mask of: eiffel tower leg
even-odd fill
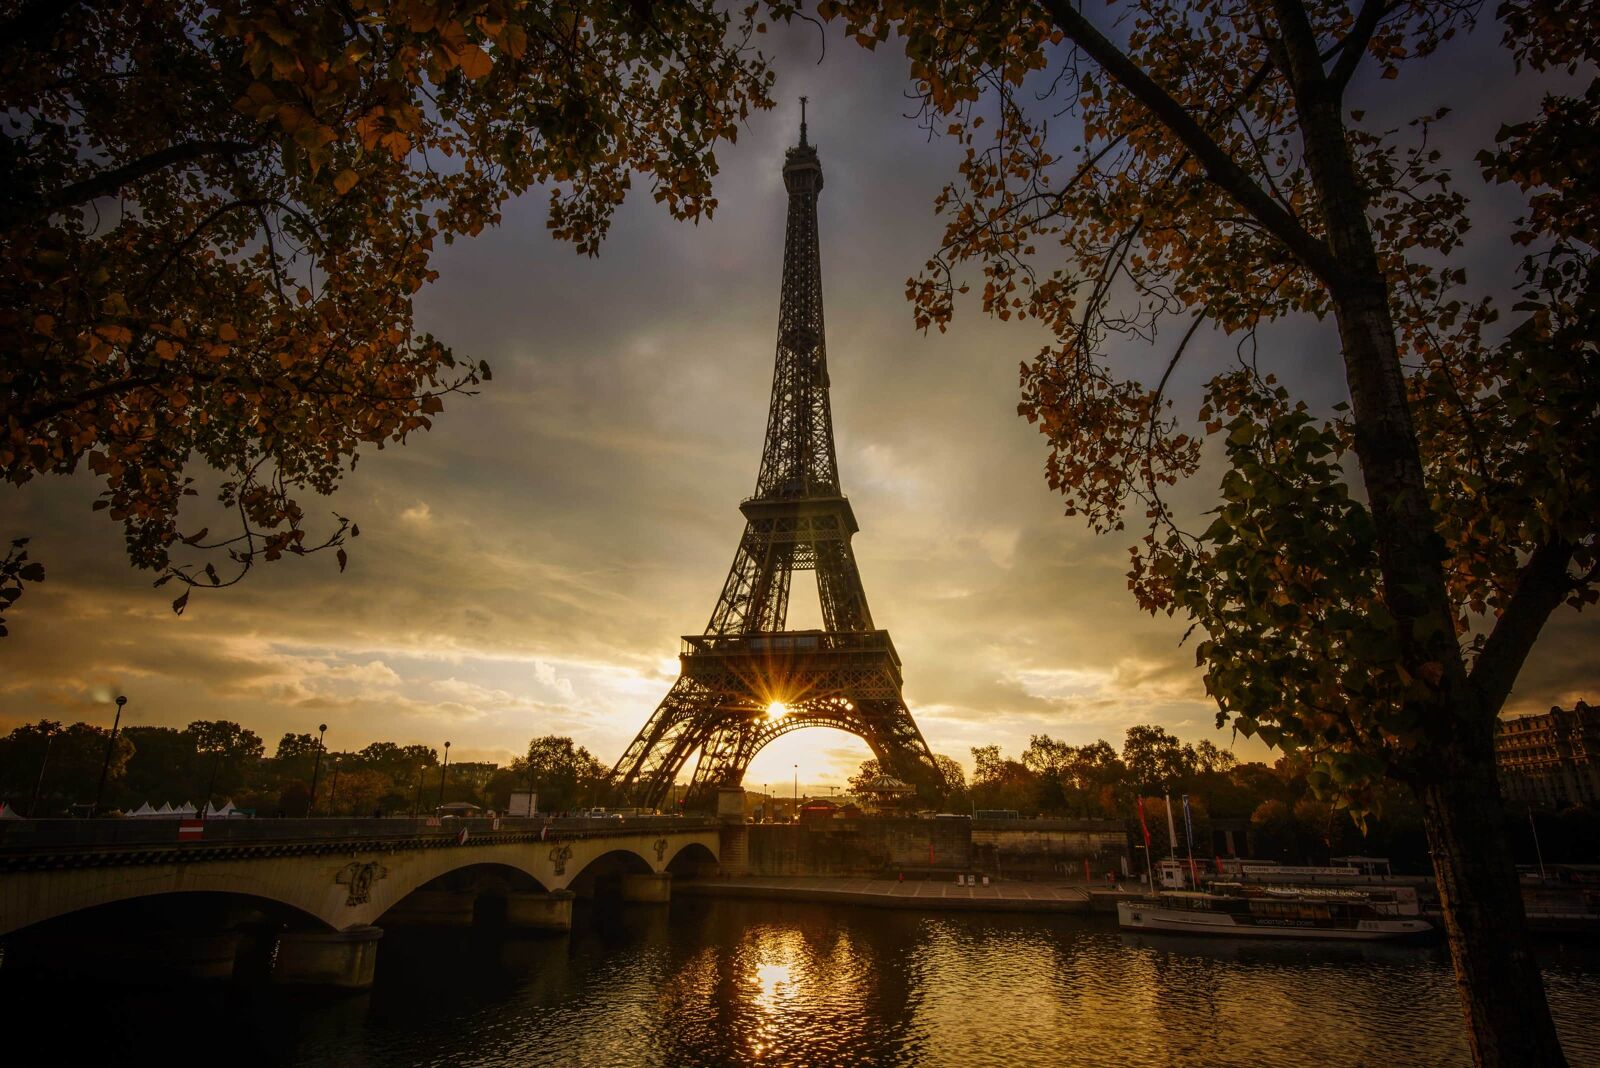
[[[917,788],[919,796],[925,804],[936,804],[942,801],[946,792],[945,784],[932,753],[904,702],[900,700],[869,699],[856,702],[856,710],[864,724],[862,736],[878,756],[882,771]]]
[[[641,807],[658,808],[666,798],[678,773],[691,754],[702,745],[711,730],[717,697],[694,680],[680,677],[645,726],[627,749],[611,774],[613,795],[619,801]]]
[[[781,630],[785,620],[792,574],[789,558],[792,554],[792,546],[775,543],[769,530],[748,524],[706,633],[711,634],[733,634],[750,631]]]
[[[873,626],[858,568],[848,540],[819,540],[815,545],[817,579],[820,605],[826,629],[833,631],[870,631]]]
[[[724,722],[704,744],[686,800],[687,807],[708,807],[714,800],[713,794],[719,787],[740,785],[750,761],[763,743],[758,724],[747,719]]]

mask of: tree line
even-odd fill
[[[0,740],[0,800],[17,813],[42,818],[87,814],[97,803],[100,813],[132,811],[141,805],[232,803],[261,817],[339,817],[398,816],[432,812],[440,803],[465,802],[504,812],[514,791],[536,790],[541,811],[563,811],[595,803],[609,769],[568,736],[545,736],[531,739],[527,752],[504,766],[491,762],[442,760],[438,747],[377,741],[357,750],[328,750],[313,733],[284,733],[270,757],[260,735],[227,720],[197,720],[183,727],[132,726],[116,731],[82,722],[67,724],[44,719],[17,727]]]
[[[1241,832],[1248,825],[1250,856],[1296,863],[1322,863],[1334,856],[1364,854],[1389,857],[1401,871],[1426,872],[1431,864],[1423,815],[1412,794],[1399,783],[1385,783],[1374,798],[1375,810],[1361,826],[1314,789],[1315,765],[1305,754],[1286,755],[1271,763],[1241,760],[1208,740],[1187,744],[1158,725],[1129,726],[1120,749],[1104,739],[1076,746],[1044,734],[1034,735],[1018,757],[1006,756],[997,744],[972,748],[973,773],[969,780],[952,757],[935,757],[947,780],[947,811],[1010,810],[1025,816],[1133,820],[1141,797],[1158,857],[1167,841],[1165,798],[1171,796],[1175,810],[1188,795],[1198,850],[1210,856],[1211,831],[1223,821]],[[1582,804],[1557,812],[1530,812],[1528,807],[1508,802],[1504,823],[1519,863],[1533,864],[1538,856],[1530,820],[1536,821],[1539,843],[1546,861],[1583,860],[1600,853],[1600,812]],[[851,791],[860,795],[881,772],[879,762],[869,758],[849,780]],[[1181,810],[1174,815],[1180,838],[1184,834]],[[1241,835],[1234,843],[1241,854],[1247,846]]]

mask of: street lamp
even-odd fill
[[[330,793],[328,809],[328,815],[331,817],[336,817],[336,809],[335,804],[339,766],[339,755],[336,754],[331,758],[333,771],[330,787]]]
[[[528,756],[528,769],[529,773],[528,788],[529,797],[526,815],[531,818],[536,815],[536,769],[534,761],[533,745],[530,741]]]
[[[45,729],[46,744],[37,779],[30,802],[28,814],[29,818],[36,818],[36,810],[46,770],[55,731],[50,729]]]
[[[120,722],[120,714],[127,701],[126,696],[118,695],[115,700],[117,708],[112,729],[108,741],[94,804],[91,810],[91,816],[98,814],[117,732]]]
[[[215,785],[224,749],[224,747],[219,743],[214,746],[213,772],[211,776],[206,798],[201,813],[201,818],[205,819],[212,806],[212,802],[215,792]]]
[[[444,759],[441,769],[441,775],[439,787],[438,802],[436,808],[442,807],[443,802],[446,778],[451,742],[447,740],[444,744]]]
[[[319,733],[315,758],[313,777],[311,782],[307,816],[309,818],[314,812],[317,787],[320,770],[320,763],[324,747],[323,739],[328,726],[324,723],[319,725]]]

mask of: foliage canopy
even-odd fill
[[[1382,83],[1477,22],[1478,3],[1228,3],[1221,0],[1143,0],[1110,6],[1107,33],[1065,2],[984,5],[824,3],[818,7],[868,47],[901,36],[928,128],[964,146],[957,176],[936,200],[946,226],[938,251],[907,287],[920,326],[945,327],[974,265],[986,313],[1043,321],[1057,340],[1021,367],[1022,412],[1048,440],[1048,482],[1099,532],[1145,523],[1128,578],[1139,603],[1153,612],[1184,613],[1203,631],[1195,650],[1223,723],[1285,748],[1314,751],[1322,788],[1360,812],[1382,773],[1428,775],[1429,711],[1448,695],[1463,715],[1493,717],[1544,620],[1558,605],[1595,603],[1600,502],[1596,465],[1571,460],[1600,454],[1595,257],[1600,190],[1590,161],[1600,145],[1600,81],[1577,96],[1547,95],[1538,117],[1505,129],[1473,159],[1444,159],[1436,132],[1451,110],[1434,106],[1393,129],[1341,104],[1358,74]],[[1275,378],[1276,354],[1257,345],[1261,325],[1300,314],[1387,332],[1397,365],[1393,383],[1361,366],[1350,371],[1352,404],[1318,416]],[[1522,280],[1509,310],[1470,290],[1458,254],[1471,219],[1453,172],[1466,165],[1529,194],[1513,240]],[[1590,69],[1600,56],[1594,0],[1507,0],[1498,10],[1507,46],[1524,72]],[[1198,412],[1176,411],[1167,387],[1203,325],[1235,339],[1237,362],[1214,373]],[[1217,507],[1205,529],[1188,529],[1163,494],[1219,454],[1225,465]],[[1130,340],[1152,342],[1176,325],[1178,340],[1154,385],[1127,369]]]
[[[434,247],[497,222],[506,199],[539,186],[549,191],[549,231],[584,254],[596,253],[614,211],[637,180],[678,219],[711,215],[717,144],[733,141],[751,109],[770,107],[767,60],[749,47],[754,23],[705,0],[670,5],[552,0],[354,0],[338,3],[165,0],[113,5],[79,0],[15,0],[0,7],[0,104],[6,116],[0,177],[0,471],[13,484],[87,465],[103,483],[96,506],[122,525],[131,562],[188,585],[173,605],[181,612],[191,588],[234,583],[259,562],[288,554],[341,546],[359,530],[342,517],[315,535],[298,495],[331,493],[363,447],[399,443],[430,426],[448,394],[468,392],[490,376],[485,362],[459,359],[443,341],[415,329],[413,297],[433,277]],[[213,469],[228,528],[215,532],[179,515],[185,497],[198,492],[196,467]]]

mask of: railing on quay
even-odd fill
[[[534,817],[276,818],[122,818],[14,820],[0,821],[0,855],[45,851],[166,848],[194,833],[194,823],[204,823],[195,839],[210,844],[264,845],[275,844],[373,844],[421,839],[456,839],[465,831],[470,839],[514,840],[541,835],[566,839],[648,833],[699,831],[719,826],[714,819],[676,816],[594,817]]]

